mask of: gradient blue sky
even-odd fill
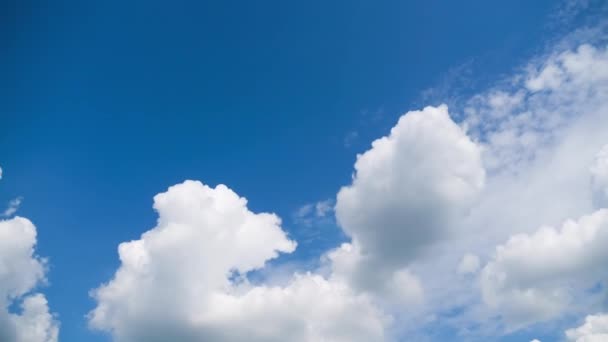
[[[552,24],[559,1],[367,1],[241,1],[112,1],[6,2],[2,3],[0,70],[0,164],[5,173],[0,188],[0,204],[21,195],[24,200],[17,213],[32,220],[38,228],[38,254],[50,257],[49,285],[43,290],[61,321],[61,342],[108,341],[106,335],[88,330],[85,316],[95,305],[88,292],[111,278],[119,263],[115,249],[120,242],[134,239],[155,224],[156,215],[151,208],[152,196],[185,179],[199,179],[209,184],[224,183],[249,200],[250,210],[275,212],[284,219],[284,227],[293,237],[310,236],[310,229],[323,229],[323,237],[300,243],[298,251],[284,260],[306,263],[344,238],[331,221],[312,228],[292,218],[301,205],[333,197],[340,186],[349,183],[356,154],[365,151],[373,139],[386,134],[403,112],[438,102],[437,93],[423,91],[440,87],[456,96],[467,96],[503,76],[565,32],[569,26]],[[525,341],[544,336],[525,330],[502,340]],[[584,12],[567,24],[573,26],[586,17]]]

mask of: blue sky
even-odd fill
[[[89,292],[111,280],[120,264],[116,247],[122,242],[134,240],[156,225],[157,215],[152,208],[152,197],[189,178],[213,186],[224,183],[248,201],[247,207],[254,213],[273,212],[283,219],[282,229],[300,244],[294,253],[272,261],[271,265],[307,270],[318,266],[320,255],[348,240],[331,213],[305,221],[297,213],[305,205],[329,199],[332,207],[339,188],[351,184],[357,154],[368,151],[373,140],[386,135],[406,111],[448,102],[452,118],[464,112],[451,112],[469,98],[508,78],[536,58],[549,55],[560,39],[595,20],[602,2],[596,1],[576,12],[563,14],[564,2],[538,1],[397,2],[327,1],[297,2],[274,1],[262,2],[70,2],[5,4],[2,34],[1,75],[0,162],[3,172],[0,188],[0,204],[22,196],[17,214],[34,222],[38,233],[36,254],[49,258],[48,284],[40,287],[60,323],[60,341],[111,341],[110,334],[89,329],[86,315],[98,305]],[[554,340],[563,336],[563,329],[553,333],[554,325],[533,326],[493,337],[505,341]],[[457,332],[457,327],[431,324],[419,330],[439,341]]]

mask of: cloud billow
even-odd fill
[[[113,278],[92,292],[97,304],[88,317],[91,327],[109,332],[118,342],[181,340],[252,341],[374,341],[404,339],[430,327],[454,329],[464,336],[484,339],[566,317],[593,317],[581,327],[568,333],[568,337],[576,341],[602,318],[598,302],[602,294],[588,294],[587,289],[605,281],[608,244],[606,145],[608,141],[608,49],[602,45],[580,44],[573,48],[556,50],[534,60],[506,83],[473,96],[461,108],[429,107],[402,115],[389,134],[374,141],[371,147],[356,158],[352,181],[338,190],[334,204],[336,222],[351,240],[321,255],[321,268],[290,275],[284,285],[250,284],[247,273],[264,268],[267,262],[294,251],[297,243],[288,237],[275,214],[250,212],[246,200],[224,185],[213,187],[192,180],[174,186],[154,198],[154,207],[159,216],[156,226],[142,234],[139,239],[120,244],[118,251],[121,263]],[[307,226],[332,212],[330,204],[320,207],[306,206],[297,214]]]
[[[222,184],[212,188],[195,181],[186,181],[155,197],[154,207],[159,214],[158,225],[143,234],[139,240],[124,243],[119,246],[121,265],[112,280],[93,292],[98,305],[89,315],[91,327],[111,332],[117,341],[164,341],[168,340],[191,341],[211,340],[216,341],[282,341],[286,340],[301,341],[325,340],[338,341],[365,341],[382,339],[385,319],[366,296],[355,293],[344,283],[330,281],[318,275],[308,273],[294,275],[286,286],[253,286],[247,280],[246,273],[264,267],[265,263],[283,253],[292,253],[297,245],[284,234],[277,215],[266,213],[253,213],[246,207],[247,201]]]
[[[34,251],[37,240],[37,234],[36,227],[27,218],[15,217],[9,220],[0,220],[0,340],[10,342],[58,342],[59,324],[53,315],[49,312],[48,303],[44,295],[40,293],[31,293],[39,285],[45,282],[46,265],[45,260],[36,256]],[[11,304],[15,304],[21,308],[20,313],[14,313],[8,310]]]

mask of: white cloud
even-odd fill
[[[528,79],[526,83],[528,89],[534,92],[545,90],[556,90],[562,86],[568,88],[578,86],[588,89],[590,85],[596,86],[598,81],[605,81],[608,77],[608,61],[606,61],[606,51],[601,49],[597,49],[587,44],[583,44],[575,51],[567,51],[555,56],[545,63],[539,71]]]
[[[559,227],[563,223],[589,225],[584,218],[574,222],[570,218],[588,216],[600,207],[592,202],[593,193],[605,188],[601,180],[603,158],[598,153],[607,142],[608,122],[608,52],[607,47],[584,44],[571,50],[560,50],[533,61],[522,73],[512,76],[507,82],[471,98],[464,107],[461,125],[474,142],[481,146],[483,165],[487,171],[485,185],[464,214],[448,220],[450,225],[440,231],[430,243],[415,244],[415,248],[404,245],[404,254],[411,253],[412,257],[397,256],[402,264],[419,279],[424,292],[425,305],[416,309],[407,319],[420,322],[429,315],[447,313],[448,317],[434,321],[433,325],[447,325],[467,335],[481,334],[487,339],[494,335],[521,328],[535,322],[550,320],[568,314],[587,312],[598,305],[602,294],[589,294],[585,291],[606,278],[582,249],[562,254],[575,258],[549,257],[555,250],[541,244],[522,253],[531,255],[531,260],[547,260],[548,265],[539,267],[540,271],[529,270],[529,259],[522,256],[496,254],[496,245],[514,247],[504,243],[514,236],[526,236],[533,241],[539,239],[538,227]],[[364,243],[355,230],[350,252],[341,249],[331,255],[336,274],[355,272],[373,252],[362,253]],[[556,239],[566,247],[569,241],[577,241],[596,253],[600,261],[607,244],[602,238],[604,229],[580,228],[584,235],[566,234],[561,229],[551,228]],[[462,256],[472,252],[481,259],[493,259],[485,271],[479,277],[462,277],[453,269],[466,269]],[[392,197],[394,186],[386,186],[386,202],[380,201],[379,207],[390,212],[413,210],[420,214],[420,205]],[[390,273],[385,271],[394,260],[385,256],[386,263],[367,268],[372,283],[390,279]],[[528,81],[551,74],[542,72],[549,66],[559,69],[559,87],[546,80],[532,90],[528,88]],[[397,240],[380,220],[360,225],[381,237]],[[361,196],[369,207],[351,211],[362,216],[379,202],[375,197]],[[391,176],[378,172],[373,184],[391,184]],[[430,215],[444,216],[445,210],[437,205]],[[598,241],[590,242],[584,238],[594,230]],[[409,174],[408,166],[394,168],[403,174]],[[374,162],[378,169],[392,169],[381,162]],[[416,241],[417,235],[408,234],[409,242]],[[416,192],[423,200],[427,192],[423,190]],[[337,213],[340,220],[340,198],[338,198]],[[416,248],[421,248],[422,253],[412,253]],[[421,144],[409,143],[417,149]],[[532,274],[537,276],[528,278],[524,274]]]
[[[471,321],[483,321],[485,326],[500,326],[503,319],[511,329],[562,313],[562,287],[541,294],[532,308],[524,296],[505,298],[510,292],[499,289],[494,303],[486,308],[475,305],[474,286],[466,283],[467,277],[458,277],[455,267],[462,273],[475,273],[479,266],[479,256],[490,256],[495,246],[516,233],[528,233],[545,224],[554,224],[592,212],[588,170],[600,147],[606,144],[608,101],[608,54],[606,49],[583,44],[574,50],[558,51],[534,62],[504,85],[472,97],[465,107],[461,130],[451,121],[445,107],[430,108],[404,115],[388,136],[374,142],[372,149],[358,157],[352,185],[341,190],[337,197],[336,212],[338,222],[353,241],[328,254],[334,276],[346,279],[361,290],[390,294],[386,286],[396,271],[405,269],[417,279],[427,304],[418,311],[421,316],[466,305],[466,311],[456,321],[461,326]],[[446,196],[435,188],[449,183],[469,185]],[[454,260],[469,252],[475,253],[454,266]],[[466,176],[454,175],[453,169],[465,170]],[[471,148],[464,148],[456,141],[465,141]],[[495,324],[492,317],[500,317]]]
[[[312,226],[317,223],[327,222],[333,212],[334,208],[334,199],[327,199],[313,203],[308,203],[298,208],[294,214],[293,218],[296,223],[302,224],[306,226]]]
[[[586,10],[593,4],[593,0],[566,0],[562,1],[558,1],[556,10],[550,15],[554,21],[549,23],[552,25],[560,25],[560,26],[569,24],[573,20],[577,17],[577,15]]]
[[[570,341],[581,342],[601,342],[608,341],[608,315],[604,314],[599,314],[597,315],[590,315],[585,318],[584,324],[576,328],[567,330],[565,334]]]
[[[562,222],[591,213],[599,206],[592,204],[592,192],[600,188],[597,175],[590,182],[589,167],[597,164],[598,152],[606,143],[608,100],[608,51],[604,46],[583,45],[571,50],[560,50],[535,60],[521,73],[513,76],[497,87],[475,96],[465,105],[461,124],[472,138],[482,146],[483,164],[487,171],[486,184],[467,216],[460,220],[451,220],[452,229],[460,232],[451,239],[437,246],[427,255],[417,259],[411,267],[421,277],[430,311],[439,312],[465,306],[463,314],[453,321],[457,329],[481,323],[486,331],[476,333],[497,333],[491,329],[503,329],[505,321],[511,329],[548,316],[564,314],[560,307],[551,307],[566,297],[575,297],[569,308],[570,312],[588,310],[593,298],[588,296],[582,301],[580,293],[546,292],[542,298],[552,295],[561,300],[546,301],[547,306],[537,305],[538,314],[525,317],[500,305],[495,306],[477,305],[474,291],[478,285],[467,283],[467,277],[459,277],[453,271],[463,254],[471,252],[485,260],[493,255],[495,247],[517,234],[533,235],[540,226],[559,226]],[[539,76],[548,65],[559,68],[562,79],[559,87],[544,86],[533,92],[526,87],[527,81]],[[543,288],[544,284],[531,284],[533,288]],[[500,298],[501,302],[508,303],[509,298]],[[523,308],[514,299],[511,304]],[[511,293],[501,291],[499,296]],[[448,282],[450,287],[440,286]]]
[[[543,70],[533,77],[526,81],[526,86],[529,90],[534,92],[543,90],[548,89],[553,90],[557,89],[561,85],[564,80],[565,75],[562,69],[553,64],[548,64]]]
[[[367,269],[362,269],[362,265],[365,265],[364,257],[358,245],[350,243],[343,243],[340,247],[330,251],[323,258],[330,274],[332,280],[347,283],[359,291],[371,295],[374,300],[378,302],[383,302],[385,306],[400,306],[402,307],[421,304],[424,298],[424,290],[417,276],[415,275],[405,266],[396,269],[379,266],[375,273]],[[367,276],[367,279],[357,279],[358,276]]]
[[[521,234],[511,237],[506,244],[497,247],[495,257],[483,269],[481,281],[484,300],[493,307],[497,307],[511,325],[519,325],[554,318],[568,308],[575,290],[581,291],[604,279],[608,274],[605,266],[608,261],[608,209],[602,209],[590,215],[585,216],[576,221],[566,221],[559,230],[552,227],[543,227],[531,235]]]
[[[223,185],[211,188],[199,182],[186,181],[154,197],[154,207],[159,215],[157,226],[143,234],[139,240],[123,243],[119,247],[121,265],[112,280],[93,292],[98,305],[90,314],[90,324],[95,328],[110,332],[117,341],[198,341],[202,340],[225,341],[240,341],[245,339],[253,341],[359,341],[382,340],[388,318],[378,311],[367,296],[353,292],[346,283],[327,279],[315,274],[297,274],[283,286],[252,286],[247,280],[246,273],[264,267],[265,262],[276,257],[280,252],[291,253],[295,248],[295,242],[289,240],[281,229],[279,218],[274,214],[250,212],[247,208],[247,201]]]
[[[44,296],[38,293],[34,294],[29,294],[39,284],[45,281],[45,262],[33,253],[36,242],[36,228],[28,219],[16,217],[12,219],[0,221],[0,340],[11,342],[56,342],[58,338],[58,324],[48,310],[48,305]],[[20,314],[9,312],[9,306],[13,303],[19,303],[22,309]]]
[[[22,315],[11,315],[16,328],[16,341],[21,342],[54,342],[58,341],[59,328],[58,323],[49,311],[48,303],[44,295],[39,293],[27,296],[26,295],[21,304]]]
[[[552,53],[535,61],[504,84],[472,97],[461,111],[452,111],[463,120],[455,124],[444,105],[403,114],[389,135],[374,141],[371,148],[357,158],[352,183],[339,191],[335,204],[337,223],[352,240],[325,254],[321,274],[298,274],[276,286],[248,284],[246,273],[264,267],[265,262],[296,247],[280,229],[280,221],[272,214],[254,214],[247,209],[246,201],[222,185],[212,189],[195,182],[185,182],[154,198],[159,217],[158,225],[138,239],[119,246],[121,265],[114,278],[94,293],[98,306],[91,314],[91,326],[111,332],[117,341],[196,340],[282,339],[289,330],[291,340],[387,340],[387,313],[400,320],[394,326],[414,325],[416,330],[428,324],[451,325],[463,334],[494,334],[505,327],[515,329],[570,313],[590,312],[590,305],[598,296],[583,292],[607,275],[598,265],[607,261],[606,210],[595,210],[604,206],[605,172],[603,152],[608,128],[608,49],[584,44],[574,49]],[[329,216],[332,204],[311,203],[303,207],[294,217],[317,218]],[[480,259],[490,261],[479,273]]]
[[[315,213],[317,217],[325,217],[330,213],[333,211],[333,207],[334,205],[333,200],[329,199],[315,203]]]
[[[19,208],[23,199],[22,197],[18,197],[10,201],[8,206],[5,210],[0,216],[5,217],[9,217],[16,213],[16,212]]]
[[[420,281],[419,278],[412,274],[410,270],[405,268],[393,272],[392,276],[388,280],[386,287],[387,292],[386,293],[391,300],[398,305],[409,305],[422,303],[424,296],[424,290]]]
[[[486,191],[481,197],[480,203],[465,223],[473,227],[477,235],[475,244],[482,249],[492,241],[508,239],[507,243],[497,248],[495,258],[482,272],[483,299],[511,329],[561,316],[566,311],[584,310],[590,299],[580,300],[584,288],[602,280],[602,272],[594,269],[598,265],[592,260],[601,260],[607,242],[605,225],[601,219],[601,211],[586,215],[603,206],[605,186],[604,148],[608,123],[604,116],[608,109],[608,49],[582,45],[578,49],[553,54],[537,68],[531,67],[531,76],[523,77],[531,91],[525,94],[523,102],[516,107],[510,106],[508,115],[499,118],[487,113],[486,96],[479,96],[471,105],[465,125],[484,143],[484,163],[490,171]],[[555,226],[565,221],[561,229],[547,227],[548,224]],[[522,90],[516,87],[511,93],[520,94]],[[597,251],[597,255],[590,257],[588,251]],[[569,218],[582,216],[580,220],[574,221]],[[596,240],[587,240],[591,234]],[[535,232],[537,226],[545,226]]]
[[[24,294],[36,285],[40,280],[44,279],[44,266],[43,261],[34,256],[34,248],[36,241],[36,230],[33,224],[29,220],[20,217],[16,217],[10,220],[0,220],[0,248],[2,260],[2,267],[0,287],[1,300],[6,300],[6,298],[18,297]]]
[[[591,129],[586,133],[591,133],[589,142],[583,146],[585,153],[589,147],[597,150],[597,129],[582,126],[592,120],[597,124],[603,124],[602,116],[607,106],[605,95],[608,91],[608,50],[584,44],[574,50],[560,51],[549,56],[539,65],[532,65],[527,68],[532,71],[514,77],[515,86],[509,86],[502,90],[492,90],[487,93],[473,97],[465,110],[466,114],[465,125],[473,135],[483,141],[485,147],[484,158],[484,165],[493,171],[523,171],[529,164],[568,139],[575,139],[571,135],[575,129]],[[494,98],[497,92],[502,94],[501,97],[515,100],[503,100],[504,106],[499,108]],[[559,81],[554,80],[557,76],[546,76],[559,74]],[[505,112],[497,116],[496,111]],[[528,80],[522,84],[521,78]]]
[[[474,202],[483,186],[485,174],[481,165],[481,151],[451,119],[446,106],[409,112],[402,116],[389,135],[373,142],[371,149],[357,157],[352,184],[341,189],[337,195],[336,214],[339,225],[354,240],[349,250],[343,248],[330,255],[336,273],[350,278],[357,288],[375,290],[388,279],[395,277],[393,273],[405,268],[430,245],[450,234],[450,221],[465,214]]]

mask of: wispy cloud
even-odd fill
[[[344,138],[344,146],[347,147],[347,148],[352,146],[359,136],[359,135],[358,131],[354,130],[349,132],[348,132]]]
[[[1,216],[4,217],[9,217],[15,214],[19,208],[22,202],[23,198],[23,197],[20,196],[9,201],[8,207],[5,209]]]
[[[327,199],[313,203],[308,203],[298,208],[293,215],[294,222],[307,226],[311,226],[316,223],[320,221],[327,220],[333,211],[334,209],[334,204],[335,204],[333,199]]]

